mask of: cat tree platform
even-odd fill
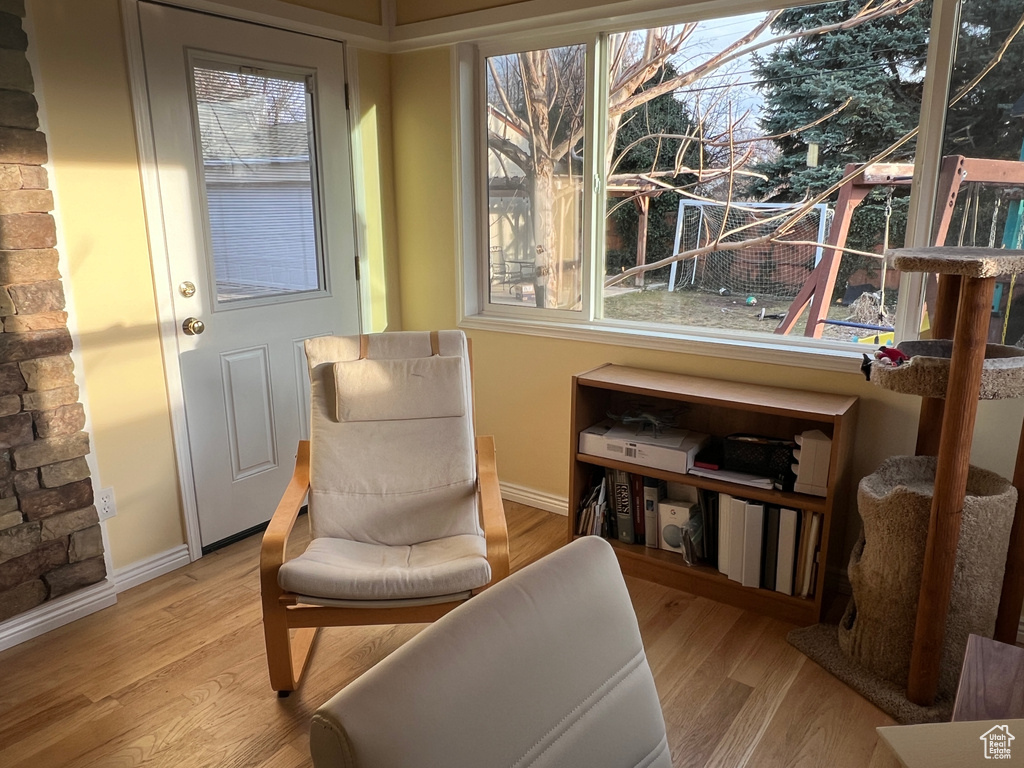
[[[913,249],[896,249],[888,251],[886,255],[891,255],[893,267],[902,271],[933,273],[978,279],[1000,277],[1024,272],[1024,251],[1017,251],[993,248],[961,247],[929,247]]]
[[[951,340],[902,341],[896,348],[908,355],[911,359],[898,366],[885,365],[876,360],[872,365],[871,382],[882,388],[899,393],[929,398],[945,399],[948,386],[953,344]],[[978,397],[981,401],[1024,397],[1024,349],[1009,345],[986,344]]]

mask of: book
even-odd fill
[[[780,528],[780,511],[779,507],[773,505],[766,507],[762,549],[761,587],[765,589],[774,590],[776,582],[778,549]]]
[[[632,497],[628,473],[623,470],[613,470],[612,499],[613,497],[617,530],[617,537],[620,542],[631,544],[635,543],[635,535],[634,531],[631,501]]]
[[[658,504],[666,495],[666,483],[655,478],[643,477],[643,513],[645,529],[645,543],[647,547],[659,548],[659,539]]]
[[[781,508],[779,516],[778,552],[775,585],[775,590],[787,595],[793,595],[794,574],[799,530],[799,514],[795,509]]]
[[[729,503],[729,538],[728,575],[730,579],[741,583],[743,578],[744,550],[745,514],[746,500],[731,497]]]
[[[802,586],[800,592],[800,597],[810,597],[814,595],[817,572],[818,548],[818,540],[820,536],[821,516],[818,512],[811,515],[810,530],[807,538],[808,544],[805,554],[805,565],[803,571]]]
[[[731,526],[730,522],[731,496],[725,493],[719,493],[718,498],[718,570],[728,576],[729,574],[731,540],[730,535]]]
[[[774,489],[774,483],[770,478],[739,472],[716,469],[707,469],[694,466],[687,473],[693,475],[764,489]]]
[[[593,486],[581,501],[578,509],[577,516],[576,535],[585,535],[588,531],[592,522],[592,517],[597,496],[598,490],[598,486]]]
[[[746,502],[744,513],[743,560],[741,582],[744,586],[756,588],[760,586],[763,533],[765,509],[763,504]]]
[[[800,527],[795,564],[795,569],[793,591],[799,597],[804,580],[804,573],[806,565],[806,554],[808,546],[808,540],[810,533],[810,521],[812,516],[811,512],[804,510],[800,510]]]
[[[715,568],[719,568],[719,515],[718,511],[719,493],[705,489],[700,489],[698,493],[698,509],[702,517],[704,558],[708,566]]]
[[[645,543],[645,522],[643,488],[643,476],[632,472],[629,476],[630,488],[631,514],[632,513],[635,543]]]
[[[618,538],[617,519],[615,512],[614,485],[614,478],[615,470],[608,468],[605,472],[605,477],[606,499],[607,507],[602,534],[607,539],[615,540]]]

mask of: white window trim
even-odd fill
[[[828,370],[853,372],[863,350],[852,344],[810,338],[800,335],[757,335],[697,328],[645,327],[600,318],[599,286],[592,273],[603,237],[597,230],[597,202],[586,206],[584,250],[584,306],[581,312],[488,305],[483,270],[487,230],[480,204],[484,190],[479,167],[487,149],[479,124],[479,109],[485,98],[480,70],[483,55],[581,42],[581,31],[570,26],[559,32],[525,37],[521,31],[455,47],[452,60],[456,237],[456,272],[460,282],[457,314],[459,328],[538,336]],[[928,246],[941,158],[948,87],[958,33],[958,3],[954,0],[934,0],[926,80],[924,85],[910,216],[907,229],[907,247]],[[923,298],[923,276],[905,273],[901,277],[899,302],[895,324],[898,339],[916,339]],[[719,3],[714,15],[719,17],[753,10],[749,2]],[[645,25],[642,14],[636,18],[618,17],[605,28],[610,32]],[[711,16],[703,3],[691,9],[680,9],[676,22]],[[591,87],[588,92],[588,121],[594,121],[601,108]],[[587,138],[590,163],[597,156],[593,137],[604,132],[592,130]],[[582,40],[598,38],[591,25],[583,25]],[[588,45],[588,68],[602,58],[590,54],[593,44]],[[779,7],[780,3],[765,2],[757,4],[764,10]],[[594,179],[594,168],[589,167],[586,174]],[[597,309],[592,321],[589,303]]]

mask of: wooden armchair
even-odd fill
[[[467,340],[460,331],[433,333],[393,333],[356,337],[321,337],[305,341],[311,380],[311,440],[299,443],[295,471],[263,538],[260,563],[262,606],[271,686],[283,696],[298,687],[318,627],[431,622],[509,574],[508,538],[497,478],[493,437],[474,437],[470,360]],[[303,554],[286,561],[287,540],[308,495],[312,541]]]

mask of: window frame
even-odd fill
[[[457,273],[463,281],[459,291],[458,322],[460,328],[525,334],[727,358],[851,372],[851,361],[860,360],[860,350],[851,343],[795,335],[757,335],[718,329],[646,324],[604,318],[599,272],[604,260],[605,179],[594,163],[602,156],[606,132],[600,122],[607,105],[607,37],[615,32],[814,4],[810,2],[785,3],[769,0],[731,2],[698,5],[651,18],[649,14],[623,15],[599,27],[593,23],[567,24],[541,35],[516,32],[459,44],[453,53],[457,250]],[[578,311],[490,304],[486,169],[486,57],[587,42],[588,82],[585,116],[585,182],[582,310]],[[950,78],[957,45],[959,10],[958,0],[934,0],[907,226],[907,247],[928,246],[934,212]],[[924,275],[902,273],[895,326],[899,340],[917,339],[924,298]]]

